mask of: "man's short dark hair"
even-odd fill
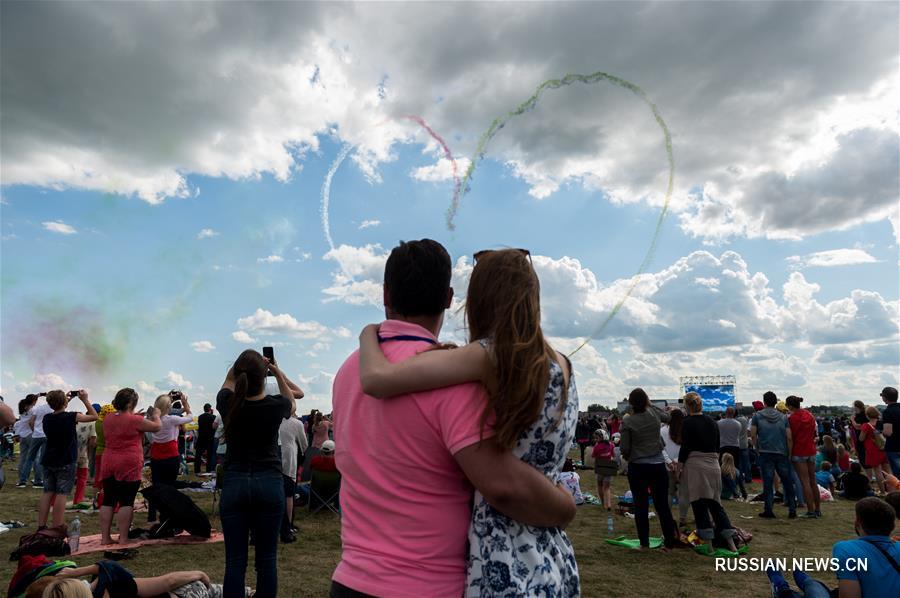
[[[212,411],[212,407],[211,404],[207,403],[203,405],[204,412],[208,412],[207,413]]]
[[[778,403],[777,397],[773,391],[767,391],[763,396],[763,401],[766,407],[773,407]]]
[[[898,390],[893,387],[885,387],[881,392],[881,396],[884,400],[889,403],[896,403],[898,400]]]
[[[874,497],[868,497],[857,502],[855,509],[857,518],[862,529],[867,535],[890,536],[895,526],[896,513],[892,507],[882,499]]]
[[[445,248],[439,243],[428,238],[416,241],[402,242],[392,250],[385,266],[384,283],[387,289],[391,310],[400,315],[409,317],[440,315],[446,307],[452,272],[451,258]]]

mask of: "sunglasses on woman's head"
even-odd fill
[[[500,250],[488,249],[484,249],[486,250],[481,250],[473,254],[473,257],[476,262],[482,257],[488,254]],[[520,248],[516,248],[513,250],[517,251],[528,258],[531,263],[531,255],[529,249]]]

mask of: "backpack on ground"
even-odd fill
[[[22,536],[19,541],[18,547],[10,555],[10,561],[17,561],[24,555],[66,556],[70,554],[70,548],[67,539],[67,526],[64,524],[59,526],[47,528]]]

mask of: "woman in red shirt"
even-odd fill
[[[881,492],[886,492],[884,475],[881,468],[887,464],[887,459],[886,454],[883,448],[879,448],[875,441],[875,436],[880,413],[874,406],[870,406],[864,411],[869,421],[861,425],[859,438],[865,447],[865,465],[868,477],[870,481],[874,471],[875,477]]]
[[[814,416],[808,411],[800,407],[803,398],[795,396],[788,396],[785,401],[790,413],[789,420],[792,442],[791,459],[799,478],[806,501],[807,511],[805,517],[810,518],[821,517],[820,504],[820,497],[816,477],[816,448],[817,426]]]
[[[112,405],[117,410],[104,418],[103,427],[105,446],[101,475],[104,493],[102,506],[100,510],[101,545],[113,544],[111,533],[113,510],[118,504],[117,524],[119,535],[118,544],[123,545],[129,543],[128,533],[132,522],[134,501],[141,482],[144,459],[143,450],[143,432],[158,432],[161,426],[159,418],[153,407],[148,408],[148,418],[133,413],[139,398],[137,393],[131,388],[125,388],[118,391]]]

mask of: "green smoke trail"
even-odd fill
[[[639,86],[622,78],[602,71],[598,71],[589,75],[569,74],[560,79],[550,79],[538,86],[533,95],[523,102],[516,108],[505,115],[494,119],[487,131],[480,138],[474,155],[461,181],[461,192],[454,199],[446,215],[447,226],[450,231],[455,230],[454,219],[459,207],[459,199],[469,192],[471,179],[477,164],[484,157],[488,145],[495,135],[514,117],[519,116],[534,108],[545,91],[564,87],[574,83],[593,84],[602,80],[630,91],[644,102],[650,109],[664,136],[668,165],[668,180],[663,207],[659,215],[649,248],[626,292],[595,331],[589,336],[569,355],[570,357],[590,342],[591,338],[599,334],[617,314],[636,286],[640,275],[644,273],[654,254],[662,226],[667,213],[674,184],[675,165],[670,131],[656,105]]]

